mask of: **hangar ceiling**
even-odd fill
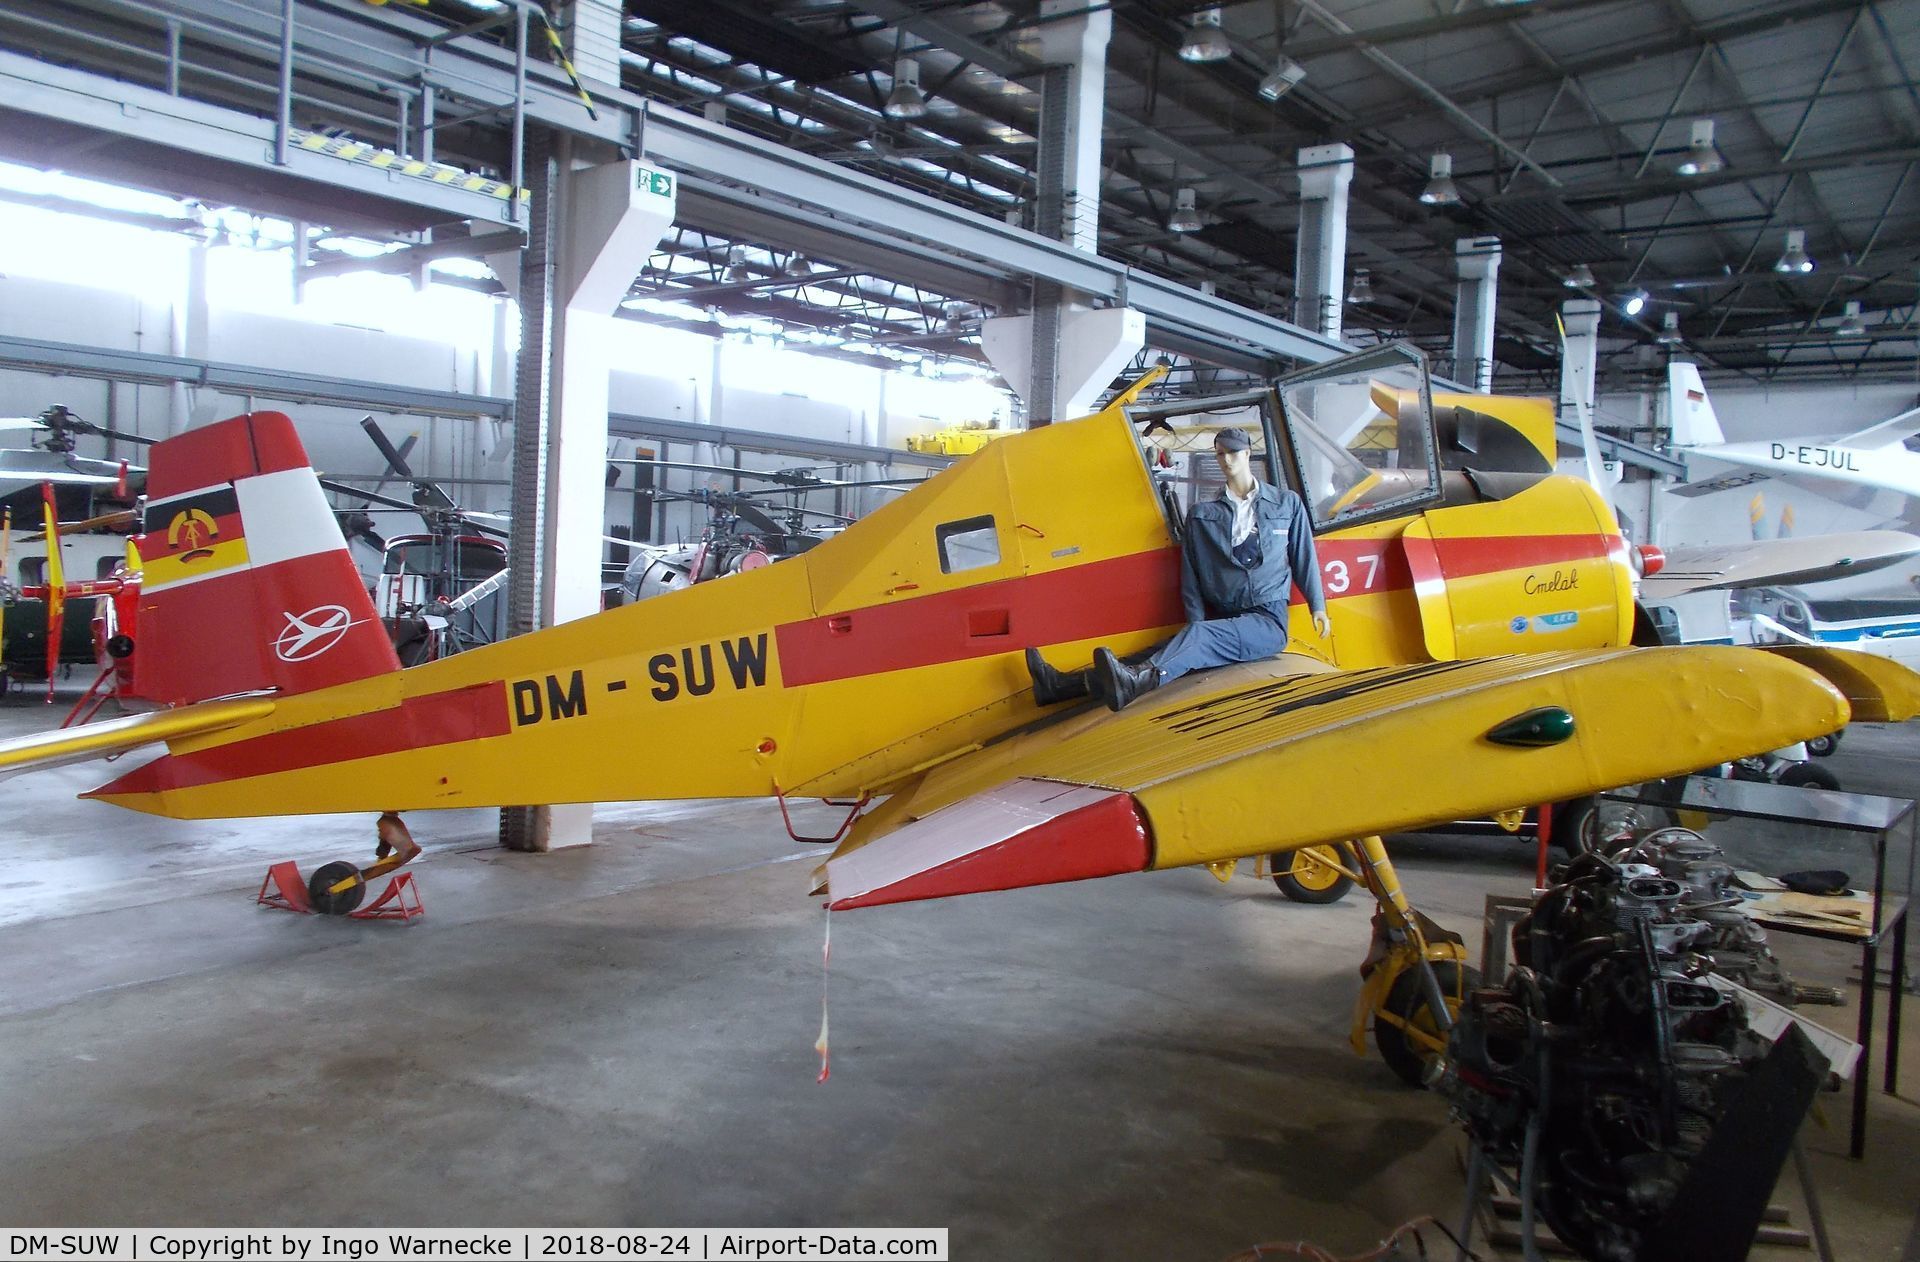
[[[1102,251],[1169,276],[1217,282],[1221,292],[1261,310],[1289,309],[1299,148],[1340,140],[1356,149],[1349,262],[1371,270],[1373,300],[1348,307],[1349,337],[1414,337],[1443,358],[1450,352],[1453,241],[1486,232],[1503,239],[1499,357],[1507,373],[1538,374],[1557,363],[1552,319],[1579,264],[1594,276],[1585,291],[1614,307],[1608,353],[1620,368],[1656,366],[1667,315],[1676,316],[1682,345],[1713,367],[1762,378],[1911,373],[1920,242],[1920,95],[1910,71],[1920,57],[1920,14],[1912,6],[1832,0],[1536,0],[1532,3],[1264,0],[1217,6],[1231,56],[1195,64],[1178,55],[1194,19],[1210,7],[1159,0],[1116,0],[1108,67]],[[726,101],[730,121],[980,209],[1024,210],[1031,193],[1036,99],[1026,49],[1040,18],[1032,5],[901,0],[635,0],[627,6],[630,81],[686,105]],[[912,121],[883,116],[896,55],[916,58],[930,110]],[[1434,153],[1448,154],[1462,202],[1436,207],[1419,202]],[[1697,120],[1710,119],[1721,170],[1682,176]],[[1179,188],[1193,188],[1204,227],[1187,235],[1165,227]],[[1304,81],[1272,102],[1259,88],[1282,55],[1306,69]],[[1803,230],[1814,271],[1776,272],[1789,229]],[[1620,316],[1618,300],[1638,289],[1649,296],[1637,317]],[[1861,332],[1841,328],[1849,301],[1859,302]]]
[[[1914,377],[1920,242],[1919,6],[1851,0],[1534,0],[1530,4],[1467,0],[1255,0],[1213,7],[1166,0],[1116,0],[1108,56],[1102,254],[1285,319],[1291,311],[1298,150],[1338,140],[1355,148],[1348,263],[1370,272],[1371,294],[1346,306],[1346,337],[1362,343],[1408,336],[1450,363],[1456,238],[1490,233],[1502,239],[1497,386],[1520,389],[1549,381],[1558,363],[1554,318],[1563,300],[1584,293],[1605,303],[1603,384],[1626,384],[1684,352],[1718,375],[1769,381]],[[1005,0],[626,0],[621,73],[625,89],[1012,223],[1031,213],[1037,120],[1036,4]],[[981,304],[760,242],[687,228],[666,242],[635,290],[638,319],[769,319],[826,339],[970,359]],[[169,38],[192,67],[177,90],[222,104],[259,105],[273,52],[215,34],[224,9],[259,20],[280,8],[263,0],[21,2],[0,17],[0,47],[155,84]],[[298,125],[367,138],[383,125],[378,92],[338,74],[296,82]],[[438,130],[439,157],[503,174],[508,168],[498,110]],[[415,14],[472,38],[510,42],[511,23],[494,0],[432,0]],[[926,111],[906,118],[886,109],[900,57],[917,62]],[[1459,202],[1432,206],[1420,201],[1436,154],[1449,157]],[[1194,63],[1180,51],[1216,14],[1226,57]],[[355,0],[302,0],[301,8],[387,23],[401,20]],[[1284,56],[1306,75],[1272,101],[1260,90]],[[1167,225],[1181,190],[1192,189],[1199,230],[1174,232]],[[1798,232],[1813,270],[1775,270]],[[1621,300],[1639,290],[1646,305],[1626,316]]]

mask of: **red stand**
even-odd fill
[[[272,866],[264,879],[256,901],[260,905],[312,915],[312,908],[306,884],[295,861],[283,861]]]
[[[400,872],[392,879],[385,890],[370,904],[349,913],[349,918],[367,920],[396,920],[407,922],[424,915],[424,909],[412,872]]]
[[[372,903],[347,914],[347,918],[362,920],[396,920],[406,923],[424,915],[424,907],[412,872],[401,872],[395,876]],[[288,860],[273,865],[266,875],[256,899],[258,905],[305,914],[314,914],[306,883],[295,861]]]

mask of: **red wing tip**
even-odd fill
[[[828,901],[829,910],[844,910],[1073,881],[1146,870],[1151,861],[1150,833],[1144,816],[1130,795],[1034,781],[1017,781],[977,800],[955,804],[829,864],[829,890],[837,878],[861,891]],[[1021,827],[980,845],[983,816],[1000,803],[1021,809],[1028,817]],[[1032,813],[1050,809],[1055,812],[1033,822]]]

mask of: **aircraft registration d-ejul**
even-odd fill
[[[1411,912],[1378,835],[1683,773],[1839,729],[1850,718],[1902,719],[1920,710],[1920,678],[1892,663],[1819,648],[1635,647],[1634,559],[1608,506],[1585,481],[1553,475],[1552,407],[1545,401],[1459,394],[1434,400],[1420,353],[1395,345],[1325,364],[1238,396],[1144,406],[1137,385],[1098,414],[996,441],[795,559],[400,670],[288,418],[273,412],[228,419],[163,441],[151,453],[136,689],[171,708],[0,744],[0,769],[92,757],[164,740],[168,751],[88,795],[131,809],[185,818],[775,794],[873,800],[822,868],[830,908],[841,909],[1193,865],[1320,845],[1381,900],[1391,956],[1369,974],[1364,1001],[1379,1039],[1438,1046],[1411,1016],[1445,978],[1464,985],[1463,953]],[[1059,667],[1080,666],[1100,644],[1124,655],[1163,640],[1181,623],[1178,501],[1156,472],[1165,436],[1228,423],[1251,429],[1264,474],[1301,490],[1314,522],[1333,632],[1321,641],[1296,605],[1294,652],[1183,678],[1115,714],[1093,704],[1036,705],[1022,651],[1035,646]],[[1519,447],[1537,473],[1476,471],[1477,453]],[[170,532],[197,511],[213,529]]]

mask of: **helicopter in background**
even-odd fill
[[[653,491],[654,501],[702,503],[710,513],[699,540],[673,545],[629,545],[635,552],[621,573],[617,586],[625,602],[634,602],[699,583],[757,569],[805,553],[855,520],[853,516],[806,507],[805,497],[814,492],[869,488],[908,490],[923,478],[851,480],[819,477],[815,468],[840,469],[838,465],[759,471],[729,466],[646,458],[610,459],[609,464],[681,469],[709,474],[709,486],[683,491]],[[776,485],[758,490],[723,489],[712,484],[724,478],[764,480]]]
[[[0,575],[0,598],[6,602],[4,635],[0,637],[0,693],[23,679],[51,681],[75,666],[110,665],[103,645],[114,636],[115,596],[125,575],[126,536],[136,527],[131,507],[144,489],[146,470],[127,461],[95,459],[76,454],[80,435],[145,444],[153,441],[87,421],[63,405],[53,405],[35,417],[0,417],[0,436],[26,435],[25,447],[0,447],[0,508],[8,524]],[[54,535],[46,528],[48,504],[54,518],[66,520]]]

